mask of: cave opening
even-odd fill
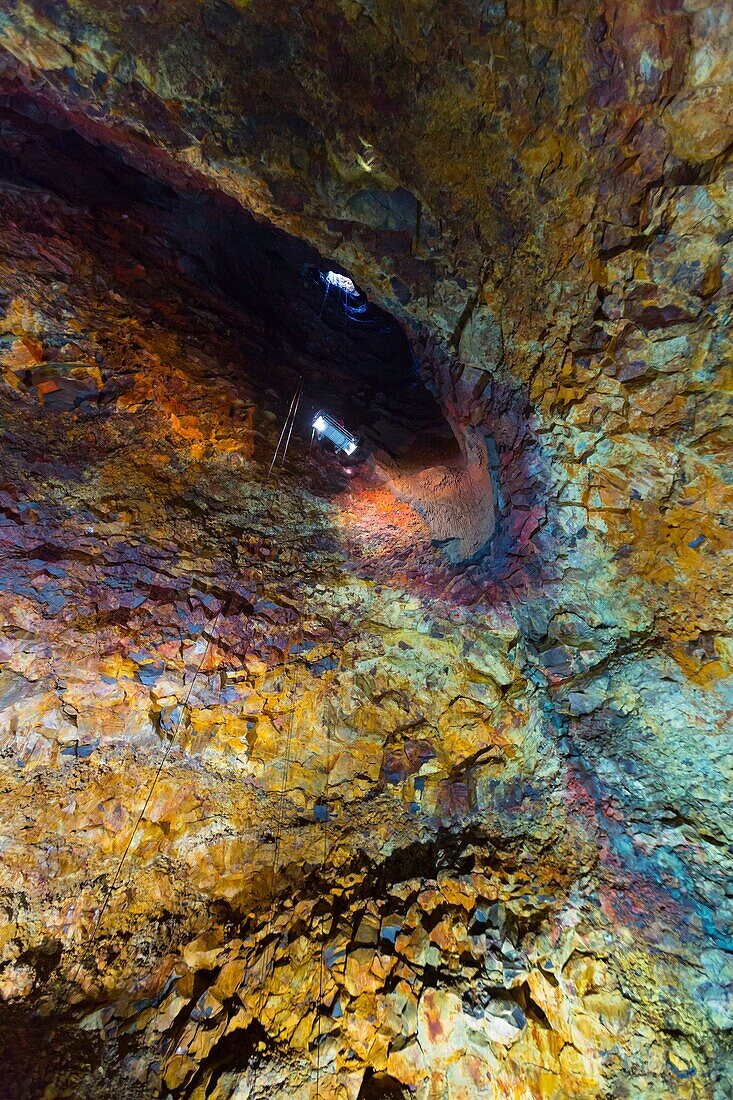
[[[368,299],[345,272],[335,270],[309,244],[253,216],[233,199],[192,179],[171,181],[134,166],[113,147],[83,136],[62,119],[40,114],[33,100],[24,95],[0,97],[4,116],[0,133],[1,168],[5,178],[41,184],[75,204],[92,210],[97,218],[116,228],[129,248],[143,263],[170,262],[206,291],[241,308],[266,335],[263,350],[277,388],[288,393],[293,379],[303,374],[308,392],[303,421],[318,403],[364,430],[374,444],[395,454],[406,448],[418,431],[448,439],[451,435],[438,405],[418,377],[410,344],[400,323]],[[125,223],[135,224],[129,233]]]
[[[427,525],[427,536],[451,563],[475,558],[484,552],[496,528],[496,464],[491,465],[491,441],[486,434],[452,421],[426,385],[403,327],[392,315],[369,299],[347,272],[322,257],[310,244],[252,215],[227,195],[159,164],[156,173],[138,167],[111,145],[82,134],[48,107],[43,112],[25,92],[2,95],[3,121],[0,130],[0,170],[7,181],[47,187],[75,207],[90,211],[97,228],[118,238],[143,267],[162,266],[191,281],[220,306],[241,312],[247,337],[258,345],[260,385],[273,391],[273,413],[283,425],[285,444],[271,455],[270,468],[282,465],[292,438],[307,462],[313,455],[313,436],[341,459],[349,480],[364,464],[399,499],[415,510]],[[64,411],[95,400],[85,376],[70,378],[53,362],[37,365],[23,377],[27,388],[41,394],[46,407]],[[349,437],[344,448],[330,445],[328,432],[312,428],[320,412],[337,433],[344,430]],[[291,393],[298,394],[293,419]]]

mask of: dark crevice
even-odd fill
[[[212,1048],[208,1055],[199,1064],[196,1073],[183,1087],[173,1090],[173,1095],[182,1100],[195,1094],[205,1085],[207,1095],[224,1072],[243,1073],[267,1057],[266,1050],[272,1048],[272,1040],[257,1021],[253,1021],[246,1029],[240,1029],[223,1036]]]
[[[361,1088],[358,1095],[358,1100],[408,1100],[410,1093],[399,1081],[385,1073],[376,1073],[369,1070],[365,1075]]]

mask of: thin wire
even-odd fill
[[[294,424],[296,419],[303,390],[302,377],[300,385],[297,395],[295,406],[290,424],[290,428],[283,451],[281,463],[281,466],[284,466],[285,461],[291,437]]]
[[[314,339],[317,332],[324,310],[329,291],[330,284],[326,279],[324,296],[321,307],[314,330]]]
[[[177,739],[194,686],[208,655],[218,623],[225,606],[223,602],[213,621],[207,636],[207,643],[204,653],[191,681],[188,693],[182,706],[180,715],[174,731],[161,760],[144,803],[137,818],[102,905],[85,948],[78,962],[74,976],[71,980],[78,976],[80,970],[96,940],[106,910],[139,826],[145,814],[171,749]],[[231,593],[226,603],[227,610],[231,603]]]
[[[325,935],[323,931],[324,916],[322,920],[322,943],[319,961],[319,989],[317,1011],[317,1040],[316,1063],[316,1100],[320,1100],[320,1068],[322,1025],[322,1015],[324,979]],[[331,750],[331,727],[328,715],[326,721],[326,755],[324,769],[324,788],[323,799],[325,806],[325,811],[323,839],[322,873],[325,879],[327,869],[328,851],[328,834],[329,810],[328,802],[329,782],[329,766]]]
[[[291,710],[285,749],[277,824],[276,841],[273,862],[272,889],[275,890],[275,880],[279,866],[279,855],[282,842],[282,834],[285,818],[286,795],[291,759],[292,736],[294,727],[295,707],[295,698],[298,685],[300,666],[296,664],[295,674],[291,696]]]
[[[343,290],[343,320],[344,342],[344,354],[348,356],[348,343],[347,324],[349,315],[348,312],[348,297],[345,287]]]
[[[253,1014],[253,1018],[261,1016],[266,997],[266,985],[269,966],[267,941],[272,929],[275,900],[277,871],[279,866],[279,854],[284,813],[285,795],[289,773],[290,749],[294,725],[295,699],[300,677],[300,664],[296,661],[295,673],[291,693],[291,704],[290,719],[286,741],[286,746],[283,764],[283,773],[279,797],[279,804],[275,827],[275,845],[273,857],[272,874],[268,907],[268,917],[264,939],[264,947],[262,959],[261,989]],[[254,1067],[251,1061],[247,1070],[248,1085],[251,1085],[254,1072]],[[274,964],[275,948],[273,943],[270,961]],[[302,616],[299,621],[299,634],[302,641]],[[248,966],[245,981],[249,981],[249,968]]]
[[[283,427],[280,433],[274,453],[268,471],[268,481],[271,475],[283,437],[284,436],[299,393],[302,382],[301,379],[292,399]]]

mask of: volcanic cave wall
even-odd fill
[[[0,763],[3,783],[0,948],[0,1063],[7,1096],[286,1098],[726,1098],[730,1095],[731,923],[729,478],[725,467],[731,312],[730,11],[726,3],[666,2],[357,3],[110,2],[7,0],[0,7],[0,253],[2,468],[0,474]],[[268,466],[295,382],[318,362],[323,390],[362,402],[369,355],[351,378],[338,327],[310,338],[306,283],[298,293],[298,324],[221,284],[151,199],[163,189],[232,211],[231,233],[259,218],[258,242],[275,226],[309,262],[327,256],[405,326],[423,378],[460,441],[487,447],[495,512],[490,541],[468,560],[450,560],[417,510],[366,462],[350,470],[318,445],[309,453],[309,420],[301,416],[287,460],[268,479]],[[38,150],[59,130],[97,150],[76,173]],[[139,172],[136,193],[91,185],[102,160]]]

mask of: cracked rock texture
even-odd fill
[[[730,1097],[733,1011],[730,760],[730,484],[726,468],[731,334],[731,9],[723,0],[506,0],[340,0],[287,4],[217,0],[4,0],[0,5],[0,820],[0,1090],[9,1097],[403,1100]],[[349,474],[298,425],[287,460],[268,478],[269,461],[305,352],[193,262],[180,230],[173,240],[160,211],[180,193],[218,195],[329,257],[406,328],[419,372],[455,432],[465,465],[431,466],[405,488],[365,462]],[[140,181],[135,205],[84,192],[85,165],[64,169],[74,133],[105,163],[111,195],[123,161]],[[56,152],[41,162],[42,133],[54,134]]]

